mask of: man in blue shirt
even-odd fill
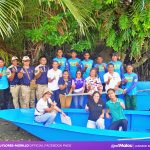
[[[0,57],[0,109],[4,109],[8,108],[8,105],[10,98],[9,86],[7,76],[7,69],[5,65],[3,64],[5,64],[4,59]]]
[[[68,61],[68,68],[71,78],[75,78],[76,76],[76,72],[78,69],[82,69],[82,64],[80,59],[78,58],[77,57],[77,52],[74,50],[72,50],[71,53],[72,59],[71,57]]]
[[[84,55],[84,61],[83,59],[82,64],[83,68],[82,69],[84,73],[83,74],[83,78],[86,79],[89,75],[91,68],[92,70],[93,64],[93,60],[89,59],[90,57],[90,56],[89,52],[85,52]]]
[[[98,75],[101,80],[101,81],[103,85],[103,90],[105,90],[105,85],[104,78],[104,74],[107,72],[106,63],[103,63],[103,57],[102,56],[98,56],[96,61],[98,62],[93,66],[98,70]]]
[[[35,107],[35,90],[30,88],[30,83],[34,81],[35,81],[34,74],[34,70],[35,70],[33,66],[30,66],[30,58],[28,56],[24,56],[22,60],[23,64],[23,66],[21,70],[18,74],[18,78],[21,79],[21,84],[22,82],[21,89],[21,93],[22,97],[21,106],[23,108],[30,108],[28,107],[32,108]]]
[[[57,61],[59,64],[59,68],[62,72],[67,69],[68,69],[68,63],[66,58],[64,57],[63,56],[63,51],[60,49],[58,49],[57,52],[57,57],[54,58],[53,61]]]
[[[114,72],[120,73],[119,74],[122,80],[124,77],[124,70],[122,62],[118,60],[119,56],[118,53],[113,53],[112,55],[112,59],[108,64],[110,63],[114,65]]]
[[[125,98],[126,108],[131,110],[135,110],[136,108],[136,98],[137,90],[136,86],[138,81],[138,77],[136,73],[133,72],[133,66],[131,65],[127,65],[126,69],[127,73],[124,74],[124,78],[125,77],[123,81],[124,85],[125,88],[123,93],[125,94]]]
[[[48,85],[48,77],[47,79],[48,66],[46,66],[47,62],[47,58],[45,56],[41,56],[39,60],[39,64],[40,63],[35,69],[35,75],[37,86],[36,93],[36,97],[38,101],[42,96],[45,89],[47,89]]]
[[[11,64],[12,62],[11,66],[8,67],[7,72],[7,76],[9,80],[10,86],[10,91],[12,95],[13,99],[13,103],[15,108],[19,108],[20,107],[19,104],[20,88],[20,79],[18,77],[18,73],[20,72],[21,68],[22,67],[18,65],[18,58],[15,56],[13,56],[11,60]]]

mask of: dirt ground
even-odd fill
[[[12,124],[1,119],[0,120],[0,141],[42,141],[42,140],[36,137],[21,129],[18,129],[18,127]]]

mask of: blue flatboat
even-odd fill
[[[87,118],[88,120],[88,113],[84,111],[86,110],[76,109],[64,109],[65,113],[69,116],[71,117],[72,122],[72,126],[67,125],[61,123],[59,113],[56,119],[56,124],[52,124],[47,127],[40,123],[36,123],[33,119],[34,113],[34,109],[11,109],[7,110],[4,110],[0,111],[0,118],[4,119],[11,122],[17,126],[38,137],[46,141],[118,141],[135,140],[150,141],[150,111],[127,111],[126,109],[125,113],[128,119],[129,123],[127,132],[121,131],[116,131],[108,130],[90,129],[86,128]],[[105,121],[106,129],[109,125],[111,121],[106,119]]]

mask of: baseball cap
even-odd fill
[[[23,61],[31,60],[30,59],[28,56],[24,56],[22,60]]]
[[[17,56],[13,56],[11,60],[13,61],[14,60],[18,60],[18,57]]]
[[[43,96],[47,93],[53,94],[53,92],[48,88],[46,88],[43,93]]]

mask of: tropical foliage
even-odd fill
[[[0,25],[1,36],[6,38],[3,42],[1,39],[1,45],[6,50],[11,51],[12,54],[16,53],[20,56],[26,53],[30,53],[33,58],[40,56],[40,51],[44,51],[48,45],[54,50],[58,47],[62,47],[66,49],[75,49],[81,52],[86,49],[87,50],[94,50],[99,42],[104,44],[106,46],[125,55],[128,54],[124,58],[140,62],[140,65],[146,61],[150,57],[149,53],[150,37],[150,0],[105,0],[76,0],[72,1],[68,0],[23,0],[25,1],[17,0],[8,0],[8,2],[13,3],[17,8],[11,17],[15,18],[13,19],[14,23],[10,21],[11,29],[12,30],[8,30],[8,26],[5,26],[6,28],[3,32],[1,24]],[[5,10],[0,1],[0,9]],[[6,20],[9,21],[9,18],[6,13]],[[19,14],[22,14],[22,18],[15,16],[19,16]],[[10,10],[14,8],[12,6],[8,13],[11,14]],[[6,34],[5,31],[12,31]],[[23,7],[24,8],[23,15],[22,13]],[[10,35],[15,29],[14,33]],[[4,21],[1,18],[0,21]],[[18,29],[16,28],[18,25]]]

